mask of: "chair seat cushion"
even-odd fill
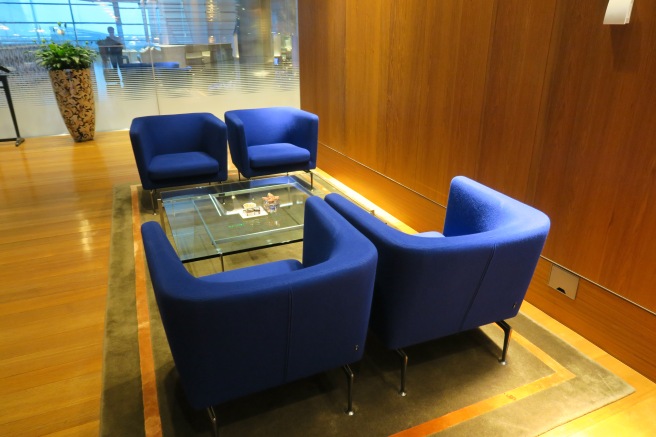
[[[206,153],[194,151],[196,152],[189,152],[160,155],[155,156],[150,162],[148,166],[148,174],[152,180],[164,180],[208,175],[213,175],[219,172],[219,165],[217,161]]]
[[[310,152],[306,149],[287,143],[270,144],[254,146],[249,147],[248,150],[250,165],[253,168],[273,167],[273,166],[302,164],[310,161]]]

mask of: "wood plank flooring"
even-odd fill
[[[0,319],[0,436],[69,435],[97,435],[101,387],[102,344],[108,271],[112,192],[113,184],[139,181],[126,131],[108,134],[99,133],[95,141],[76,144],[67,136],[28,139],[19,148],[10,143],[0,143]]]
[[[101,385],[102,347],[109,254],[112,190],[113,184],[139,181],[126,131],[97,134],[94,141],[76,144],[67,136],[29,138],[18,148],[9,142],[0,145],[0,436],[93,436],[98,434]],[[610,436],[627,435],[656,435],[656,385],[529,304],[522,308],[530,316],[633,385],[637,393],[550,432],[549,436],[576,435]]]

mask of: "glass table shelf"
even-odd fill
[[[160,218],[164,229],[167,221],[178,255],[183,262],[188,262],[300,241],[303,237],[304,211],[306,200],[311,196],[323,197],[330,192],[340,192],[333,186],[315,174],[300,173],[291,175],[226,183],[195,188],[168,190],[161,192]],[[277,197],[277,204],[274,209],[262,199],[270,194]]]

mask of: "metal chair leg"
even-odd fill
[[[155,195],[156,190],[155,189],[151,189],[150,191],[149,189],[150,194],[151,206],[153,214],[154,215],[156,215],[157,210],[155,196],[156,198],[156,193]]]
[[[343,365],[343,369],[346,374],[347,378],[348,390],[348,399],[347,408],[345,411],[346,414],[351,416],[355,414],[352,405],[352,390],[353,386],[354,374],[352,370],[349,365]]]
[[[512,328],[506,321],[502,320],[495,323],[502,328],[504,332],[504,340],[501,358],[499,359],[499,363],[506,366],[506,357],[510,339],[512,332]]]
[[[401,384],[399,392],[400,396],[406,396],[407,394],[405,390],[406,374],[407,370],[408,358],[407,354],[401,349],[397,349],[396,352],[400,356],[402,360],[401,377]]]
[[[218,437],[218,428],[217,419],[215,411],[213,407],[208,407],[207,410],[208,415],[212,424],[213,432],[215,437]]]

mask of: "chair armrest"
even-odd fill
[[[219,164],[219,172],[225,172],[225,176],[227,179],[227,149],[226,145],[227,137],[227,127],[225,123],[213,114],[207,113],[203,115],[202,150],[204,151],[209,155],[216,159]]]
[[[289,376],[293,379],[304,377],[314,373],[357,361],[362,357],[369,323],[377,260],[377,252],[373,244],[321,199],[317,197],[311,197],[306,202],[303,258],[304,268],[295,273],[292,296],[293,308],[290,333]]]
[[[227,138],[232,160],[235,165],[241,170],[249,166],[248,159],[248,146],[245,131],[244,124],[237,111],[227,111],[224,116],[227,127]]]
[[[141,118],[134,118],[130,127],[129,134],[135,159],[142,183],[147,184],[149,180],[147,170],[147,166],[153,156],[153,150],[150,146],[152,143],[151,134],[147,122]],[[144,186],[145,189],[149,189],[152,187]]]
[[[419,239],[414,235],[405,233],[388,225],[373,215],[337,193],[331,193],[325,196],[325,202],[334,209],[368,238],[373,241],[376,245],[380,244],[391,248],[398,247],[424,249],[426,245],[433,243],[426,238]]]
[[[289,130],[290,136],[287,142],[306,149],[310,152],[310,160],[314,166],[317,159],[318,137],[318,132],[319,120],[317,115],[302,110],[294,109],[292,115],[294,119],[293,124],[293,128]]]

